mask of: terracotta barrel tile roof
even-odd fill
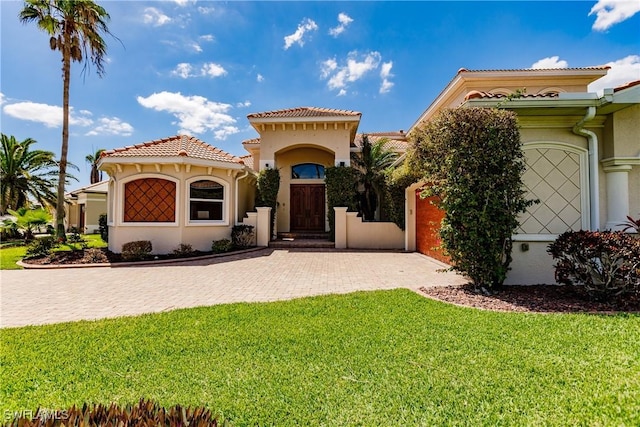
[[[261,141],[260,138],[252,138],[254,139],[250,139],[242,141],[242,144],[245,145],[259,145]]]
[[[636,81],[629,82],[616,87],[615,89],[614,87],[614,92],[616,92],[633,87],[639,85],[640,85],[640,80],[636,80]]]
[[[183,135],[178,135],[170,137],[151,141],[131,146],[104,151],[100,157],[171,157],[184,156],[194,158],[223,162],[238,163],[242,163],[241,159],[226,152],[218,148],[212,146],[194,137]]]
[[[246,116],[250,119],[263,118],[287,118],[320,117],[333,117],[338,116],[359,118],[362,113],[354,111],[313,107],[298,107],[295,108],[248,114],[250,115]]]
[[[472,99],[498,99],[507,98],[507,95],[495,93],[472,90],[465,95],[465,101]],[[548,93],[532,94],[522,94],[517,98],[522,99],[531,99],[554,98],[558,98],[558,92],[546,92]]]
[[[385,144],[385,148],[397,151],[405,151],[409,144],[406,138],[406,134],[402,131],[397,132],[393,131],[391,132],[380,132],[366,133],[371,143],[374,143],[381,139],[388,139],[387,143]],[[364,134],[357,134],[352,145],[359,148],[362,147],[362,142]]]
[[[250,167],[248,168],[254,169],[254,159],[252,155],[245,155],[240,157],[240,159],[244,162],[245,166]]]
[[[611,68],[610,66],[606,65],[602,65],[600,66],[579,67],[563,68],[532,68],[510,69],[495,69],[473,70],[462,68],[458,69],[458,74],[462,72],[475,73],[498,72],[502,72],[533,71],[562,71],[591,70],[607,70]]]

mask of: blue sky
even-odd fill
[[[589,88],[594,91],[640,79],[640,2],[608,0],[595,1],[401,2],[216,2],[184,0],[168,1],[99,1],[111,15],[109,27],[119,40],[107,36],[108,52],[105,77],[99,79],[93,67],[83,78],[81,65],[72,66],[69,160],[81,168],[73,188],[88,184],[90,170],[83,157],[99,148],[116,148],[186,132],[235,155],[245,155],[241,141],[258,136],[245,119],[249,113],[301,106],[312,106],[362,111],[360,133],[407,129],[460,69],[492,69],[580,67],[610,64],[609,76]],[[20,25],[17,16],[23,2],[1,0],[0,4],[1,42],[0,116],[2,133],[38,140],[38,148],[60,153],[62,115],[62,87],[60,53],[48,50],[48,37],[33,25]]]

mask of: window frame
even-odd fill
[[[176,227],[179,225],[180,217],[179,201],[181,196],[180,191],[181,191],[180,180],[172,176],[160,174],[145,173],[143,174],[134,174],[118,182],[117,188],[118,186],[119,195],[117,198],[120,206],[115,206],[117,217],[117,226],[128,227]],[[174,183],[176,187],[176,198],[174,206],[174,216],[175,220],[172,222],[124,222],[125,213],[124,211],[125,205],[125,196],[126,194],[125,187],[127,183],[141,179],[146,179],[149,178],[153,178],[166,180]]]
[[[230,216],[228,210],[230,205],[229,201],[230,193],[230,187],[228,182],[218,178],[210,176],[196,176],[185,181],[185,226],[228,226]],[[209,202],[214,203],[221,203],[222,219],[218,220],[191,220],[191,201]],[[214,182],[222,187],[223,195],[223,199],[209,199],[191,198],[191,184],[201,181],[209,181]]]

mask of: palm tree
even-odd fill
[[[106,149],[98,149],[94,154],[90,154],[85,157],[85,160],[91,165],[90,184],[94,184],[102,180],[102,171],[98,170],[97,165],[102,153]]]
[[[387,138],[380,138],[372,144],[369,140],[368,135],[363,135],[362,142],[362,149],[360,153],[352,153],[352,165],[361,172],[359,182],[363,185],[364,191],[361,195],[361,209],[365,220],[371,221],[375,219],[375,214],[382,192],[384,184],[384,170],[391,166],[397,158],[398,154],[396,152],[389,150],[385,147],[389,141]]]
[[[0,165],[1,169],[0,190],[0,214],[4,214],[10,209],[16,210],[22,207],[28,207],[30,198],[45,206],[55,206],[56,196],[54,189],[57,184],[56,180],[58,164],[55,160],[54,153],[42,150],[31,150],[31,146],[37,142],[30,137],[19,143],[15,137],[1,134]]]
[[[69,104],[70,70],[72,61],[84,63],[83,71],[87,70],[87,58],[93,63],[99,76],[104,74],[104,58],[106,54],[106,44],[103,38],[103,34],[111,34],[107,26],[110,17],[106,10],[91,0],[25,0],[24,7],[19,14],[20,21],[24,23],[35,22],[40,29],[44,31],[50,36],[49,43],[51,49],[60,51],[62,55],[63,95],[63,115],[62,138],[57,195],[57,204],[60,208],[56,210],[56,234],[59,239],[65,240],[64,219],[65,213],[62,207],[64,203],[69,131]]]

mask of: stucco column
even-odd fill
[[[271,221],[270,217],[271,207],[257,207],[256,209],[258,214],[257,223],[256,230],[257,228],[256,234],[257,246],[262,247],[268,247],[270,240],[270,225]]]
[[[347,249],[347,207],[334,207],[335,215],[334,227],[335,233],[335,249]]]
[[[606,174],[607,208],[607,221],[605,225],[605,229],[619,230],[625,228],[619,224],[625,223],[629,214],[629,189],[628,174],[632,167],[631,165],[616,165],[602,168]]]

